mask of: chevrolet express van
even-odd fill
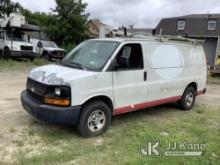
[[[74,49],[58,64],[46,65],[32,70],[28,75],[26,89],[21,94],[21,101],[25,110],[38,119],[43,121],[55,123],[76,125],[80,134],[85,137],[97,136],[105,132],[109,127],[111,122],[112,116],[144,109],[150,107],[173,102],[177,102],[180,108],[184,110],[188,110],[192,109],[197,95],[204,94],[206,90],[207,70],[205,54],[201,45],[193,40],[152,37],[147,37],[146,39],[124,38],[94,39],[83,42]]]

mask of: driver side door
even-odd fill
[[[141,44],[140,44],[134,43],[136,44],[128,44],[124,45],[116,56],[115,60],[114,58],[115,71],[113,71],[113,90],[114,96],[115,110],[115,114],[119,114],[128,112],[139,109],[140,104],[146,101],[147,94],[146,89],[146,72],[144,68],[144,61]]]

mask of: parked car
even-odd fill
[[[53,59],[57,59],[61,60],[65,57],[66,53],[67,52],[63,49],[58,47],[55,42],[51,41],[47,41],[34,39],[31,39],[31,42],[34,43],[35,47],[35,51],[40,53],[42,56],[43,57],[47,58],[49,60]]]
[[[169,39],[154,37],[150,37],[146,39],[125,38],[97,39],[85,41],[78,46],[58,64],[48,65],[36,68],[31,71],[27,79],[27,89],[21,93],[21,101],[25,110],[38,119],[48,122],[64,124],[71,124],[76,125],[79,132],[82,136],[88,137],[100,135],[106,131],[110,125],[113,116],[135,111],[167,103],[177,102],[180,108],[184,110],[191,110],[198,95],[206,93],[207,68],[204,51],[201,45],[193,40]]]
[[[20,31],[15,31],[13,34],[6,30],[1,30],[0,33],[0,56],[5,59],[10,58],[26,58],[31,60],[32,62],[34,59],[34,58],[39,56],[39,54],[35,53],[34,50],[34,45],[26,40],[24,34]]]

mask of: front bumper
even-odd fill
[[[57,52],[59,53],[55,52],[50,52],[49,56],[52,58],[61,59],[65,57],[65,55],[66,57],[65,52]]]
[[[81,106],[69,107],[62,107],[47,105],[41,103],[41,102],[29,95],[27,91],[26,90],[21,93],[21,102],[24,109],[33,116],[38,119],[45,122],[52,123],[61,124],[65,124],[76,125],[78,121],[80,116],[80,112]]]
[[[32,58],[37,57],[41,56],[40,55],[40,54],[34,52],[24,51],[11,51],[10,54],[11,52],[11,57],[20,58],[25,58],[32,57],[30,58],[34,57]]]

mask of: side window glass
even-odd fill
[[[124,48],[121,49],[116,57],[116,64],[118,69],[123,70],[128,70],[143,69],[143,58],[142,49],[140,44],[128,44],[122,47]]]
[[[0,39],[1,41],[4,40],[4,33],[2,32],[0,32]]]

